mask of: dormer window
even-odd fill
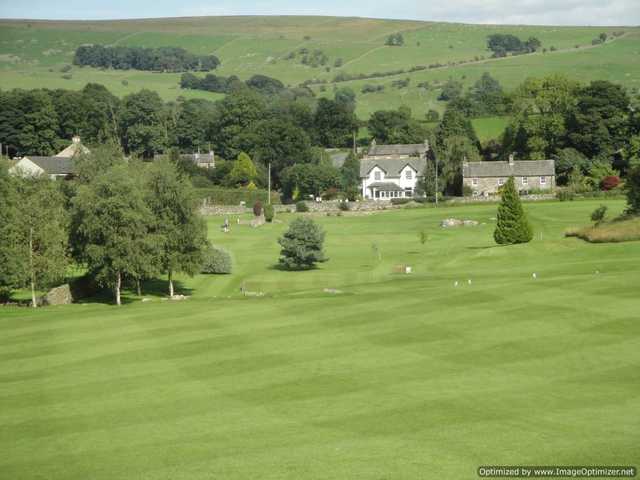
[[[407,180],[411,180],[413,177],[412,172],[413,174],[412,170],[408,169],[405,173],[405,177]]]
[[[380,181],[382,179],[381,176],[381,172],[379,171],[375,171],[374,174],[374,178],[376,181]]]

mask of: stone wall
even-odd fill
[[[240,206],[218,205],[209,204],[201,206],[200,213],[206,216],[225,215],[238,215],[252,213],[252,208]],[[359,201],[355,202],[349,202],[349,211],[372,211],[403,207],[403,205],[392,205],[390,201]],[[310,212],[336,212],[340,211],[340,201],[324,201],[320,202],[306,201]],[[289,205],[273,205],[276,213],[289,212],[296,212],[295,204]]]

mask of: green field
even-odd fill
[[[219,98],[213,93],[179,90],[179,75],[133,71],[106,71],[88,68],[73,68],[71,80],[62,78],[61,68],[72,61],[74,51],[80,44],[95,43],[141,46],[180,46],[199,54],[214,53],[222,60],[222,67],[215,72],[222,75],[237,75],[244,79],[256,73],[277,77],[287,84],[296,85],[308,79],[332,79],[340,72],[352,74],[382,72],[438,63],[446,65],[452,62],[476,61],[467,65],[457,65],[400,75],[412,79],[409,88],[398,89],[391,86],[394,77],[346,82],[358,92],[358,115],[363,119],[375,110],[406,105],[419,115],[432,108],[443,110],[444,103],[436,101],[439,90],[418,88],[417,84],[424,81],[441,82],[452,76],[470,86],[484,71],[489,71],[508,88],[512,88],[528,76],[561,73],[580,80],[609,79],[631,87],[640,87],[640,29],[627,27],[560,27],[471,25],[427,22],[328,17],[198,17],[194,18],[79,22],[75,21],[18,21],[0,20],[0,76],[2,88],[80,88],[89,81],[103,83],[118,95],[124,95],[144,87],[156,90],[167,100],[181,96],[190,97]],[[513,33],[524,39],[536,35],[547,48],[556,47],[557,51],[495,60],[488,59],[490,52],[485,48],[487,36],[493,33]],[[286,60],[287,53],[303,48],[322,50],[329,57],[328,68],[303,66],[298,59]],[[627,32],[624,36],[592,48],[590,41],[601,32]],[[401,31],[406,41],[403,47],[384,47],[385,36]],[[361,95],[360,90],[365,83],[383,83],[386,87],[384,92]],[[323,93],[317,85],[314,89],[322,95],[333,95],[331,86]],[[334,61],[341,58],[344,65],[335,69]]]
[[[277,216],[279,223],[256,228],[234,225],[230,234],[220,233],[221,218],[210,218],[210,240],[229,249],[235,257],[235,272],[228,276],[200,276],[182,281],[180,289],[192,297],[182,302],[163,301],[155,294],[147,304],[129,294],[125,307],[94,303],[35,310],[12,307],[0,308],[0,477],[10,479],[416,479],[474,479],[481,464],[637,464],[640,439],[640,320],[638,313],[640,242],[595,245],[562,236],[565,228],[585,224],[597,201],[525,204],[535,227],[535,239],[527,245],[495,247],[492,238],[496,205],[412,209],[360,216],[316,217],[327,232],[326,250],[330,260],[311,272],[284,272],[274,268],[278,253],[277,238],[295,214]],[[447,216],[481,221],[480,226],[443,230],[438,223]],[[393,274],[394,265],[412,265],[412,275]],[[240,297],[242,282],[249,291],[266,293],[263,297]],[[606,202],[614,215],[625,207],[622,201]],[[424,246],[417,239],[422,229],[429,235]],[[324,293],[325,288],[340,290],[339,294]]]

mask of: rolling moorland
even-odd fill
[[[330,260],[312,271],[286,272],[274,268],[278,254],[277,238],[296,214],[284,214],[261,228],[233,224],[231,233],[220,232],[221,218],[209,218],[209,238],[233,253],[234,274],[180,279],[179,290],[192,297],[182,302],[161,301],[165,284],[147,284],[147,304],[128,292],[122,309],[98,302],[42,309],[3,308],[0,365],[0,472],[7,478],[93,479],[134,478],[256,478],[473,478],[481,464],[634,464],[640,439],[639,398],[640,332],[637,321],[637,286],[640,279],[640,243],[592,244],[562,236],[566,228],[586,223],[598,201],[525,203],[536,234],[532,243],[498,248],[492,240],[496,205],[409,209],[362,216],[315,216],[327,233],[326,250]],[[480,221],[479,226],[443,230],[438,222],[449,215]],[[613,216],[623,211],[624,201],[607,201]],[[393,274],[397,264],[412,265],[412,275]],[[244,283],[246,290],[265,293],[262,297],[242,297],[238,288]],[[423,229],[428,235],[424,246],[417,237]]]
[[[534,73],[538,77],[558,72],[582,81],[599,79],[617,82],[631,88],[640,88],[640,29],[627,27],[579,27],[493,26],[354,18],[318,17],[202,17],[191,18],[80,22],[60,21],[0,21],[0,74],[3,88],[62,88],[81,89],[88,81],[101,83],[120,96],[146,88],[158,91],[165,100],[199,97],[212,99],[221,98],[220,94],[179,88],[180,73],[159,73],[130,70],[104,70],[86,67],[75,67],[64,73],[60,70],[72,63],[74,51],[80,45],[93,43],[144,47],[177,46],[197,54],[216,54],[222,62],[215,75],[238,75],[242,80],[259,73],[277,78],[291,86],[310,80],[331,82],[337,74],[369,74],[437,64],[441,67],[390,76],[343,82],[357,93],[357,114],[363,120],[376,110],[409,106],[418,117],[431,108],[442,112],[445,103],[437,101],[439,84],[452,77],[469,87],[487,70],[509,90]],[[539,38],[546,52],[496,59],[486,47],[487,36],[494,33],[512,33],[523,39],[533,36]],[[303,65],[299,54],[289,56],[303,48],[322,51],[327,58],[326,66]],[[404,38],[404,46],[385,46],[387,36],[400,31]],[[332,84],[316,84],[311,87],[320,96],[333,94]],[[382,92],[361,94],[365,84],[386,86]],[[604,44],[592,45],[592,40],[603,31],[610,37]],[[407,88],[394,87],[393,80],[410,78]],[[423,82],[430,82],[430,88],[418,87]]]

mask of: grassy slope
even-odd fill
[[[328,232],[327,250],[331,260],[315,271],[291,273],[271,269],[277,254],[276,236],[287,226],[282,223],[255,229],[237,225],[227,236],[219,231],[220,217],[210,220],[211,240],[229,248],[237,258],[236,274],[224,277],[197,277],[182,284],[194,296],[186,302],[139,302],[120,308],[93,304],[37,310],[2,308],[0,324],[0,471],[5,478],[115,479],[120,478],[332,479],[339,478],[473,478],[479,464],[634,464],[640,439],[640,347],[637,288],[640,277],[640,243],[596,245],[561,237],[565,227],[585,219],[600,201],[526,205],[536,229],[536,239],[528,245],[495,248],[490,237],[495,206],[475,206],[382,213],[363,217],[317,217]],[[488,224],[473,228],[442,230],[437,221],[446,216],[475,219]],[[250,290],[263,290],[272,296],[240,299],[237,289],[243,280]],[[416,272],[410,276],[391,275],[392,266],[410,263]],[[424,228],[430,236],[426,246],[419,245],[417,232]],[[342,288],[344,295],[324,295],[323,288]],[[375,258],[371,244],[377,243],[383,259]],[[609,209],[621,211],[623,204],[613,201]]]
[[[485,48],[486,36],[492,33],[514,33],[523,38],[534,35],[540,38],[546,47],[557,46],[558,52],[492,61],[410,74],[413,84],[407,89],[393,89],[390,84],[393,78],[348,82],[358,93],[364,83],[383,83],[387,87],[384,93],[358,95],[358,114],[364,118],[377,109],[405,105],[411,106],[418,115],[430,108],[442,109],[442,103],[437,101],[437,90],[425,91],[416,87],[420,81],[445,81],[450,75],[469,85],[488,69],[510,89],[534,72],[538,75],[560,72],[582,80],[605,78],[638,87],[640,80],[640,64],[638,60],[639,30],[630,28],[608,29],[604,31],[625,30],[629,35],[603,46],[576,50],[573,45],[587,46],[604,28],[578,27],[503,26],[482,26],[408,21],[323,17],[204,17],[195,18],[94,22],[62,22],[0,21],[0,76],[4,88],[19,87],[81,88],[88,81],[102,82],[120,96],[143,87],[155,89],[166,99],[175,99],[178,95],[217,98],[214,93],[181,91],[177,85],[179,75],[144,72],[116,72],[74,68],[72,80],[64,80],[59,68],[70,61],[76,47],[84,43],[103,43],[150,46],[176,45],[198,53],[216,53],[224,63],[217,73],[224,75],[236,74],[242,78],[258,73],[274,76],[293,86],[310,78],[331,79],[340,71],[353,74],[409,68],[413,66],[469,60],[489,55]],[[284,60],[286,54],[303,46],[311,49],[322,49],[329,57],[330,71],[303,66],[298,60]],[[405,38],[405,47],[384,47],[386,35],[401,30]],[[345,64],[339,69],[333,68],[333,61],[342,58]],[[330,87],[325,95],[333,94]],[[121,84],[126,78],[128,86]]]

